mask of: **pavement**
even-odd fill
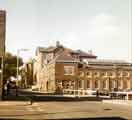
[[[19,106],[26,105],[30,105],[30,101],[0,101],[0,106],[16,106],[21,105]]]
[[[101,102],[105,103],[116,104],[123,105],[127,105],[132,107],[132,100],[116,100],[112,99],[114,100],[104,100]]]
[[[71,119],[76,120],[80,119],[95,120],[118,120],[131,120],[132,118],[132,113],[131,115],[132,108],[131,106],[127,106],[125,107],[121,105],[110,104],[99,101],[79,101],[61,102],[40,102],[36,102],[32,104],[32,105],[27,102],[29,101],[20,101],[22,102],[14,101],[2,101],[4,102],[0,102],[0,119],[14,119],[12,120],[18,119],[25,120],[29,119],[33,120],[50,119],[58,120]]]

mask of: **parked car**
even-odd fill
[[[86,94],[89,95],[96,95],[96,90],[86,90]]]

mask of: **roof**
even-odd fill
[[[102,66],[96,65],[98,66],[92,65],[87,66],[88,69],[95,69],[108,70],[115,69],[115,67],[113,66]],[[128,70],[132,70],[132,66],[123,67],[125,66],[121,67],[118,67],[116,68]]]
[[[5,14],[7,12],[4,10],[0,10],[0,14]]]
[[[63,48],[63,52],[64,50],[65,52],[65,58],[63,55],[63,59],[66,58],[67,59],[68,58],[69,59],[68,55],[66,55],[67,54],[73,54],[71,55],[76,54],[78,54],[76,55],[80,58],[94,58],[98,57],[92,54],[93,53],[88,53],[81,50],[73,50],[69,48],[67,48],[61,45],[57,46],[53,46],[45,47],[38,47],[36,52],[56,52],[56,51],[60,49],[58,48]],[[76,59],[72,57],[74,56],[71,56],[71,59],[74,59]]]
[[[91,53],[90,54],[81,50],[76,50],[75,53],[78,53],[80,57],[92,58],[96,58],[98,56],[96,56]]]
[[[56,62],[78,62],[78,60],[74,58],[69,54],[65,51],[63,51],[58,57],[57,55]]]
[[[122,60],[117,60],[103,59],[92,59],[90,60],[89,58],[88,63],[89,64],[100,65],[98,64],[103,65],[129,65],[127,66],[131,65],[132,65],[132,64]]]
[[[40,52],[53,52],[59,48],[64,48],[64,47],[60,45],[61,46],[56,47],[56,46],[42,47],[37,47],[37,50]]]

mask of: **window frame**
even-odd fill
[[[75,67],[74,66],[64,66],[64,75],[75,75]],[[70,73],[69,70],[70,70]],[[70,69],[71,69],[71,70]]]

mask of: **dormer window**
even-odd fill
[[[92,75],[92,73],[90,72],[86,72],[86,76],[89,77],[93,76]]]

